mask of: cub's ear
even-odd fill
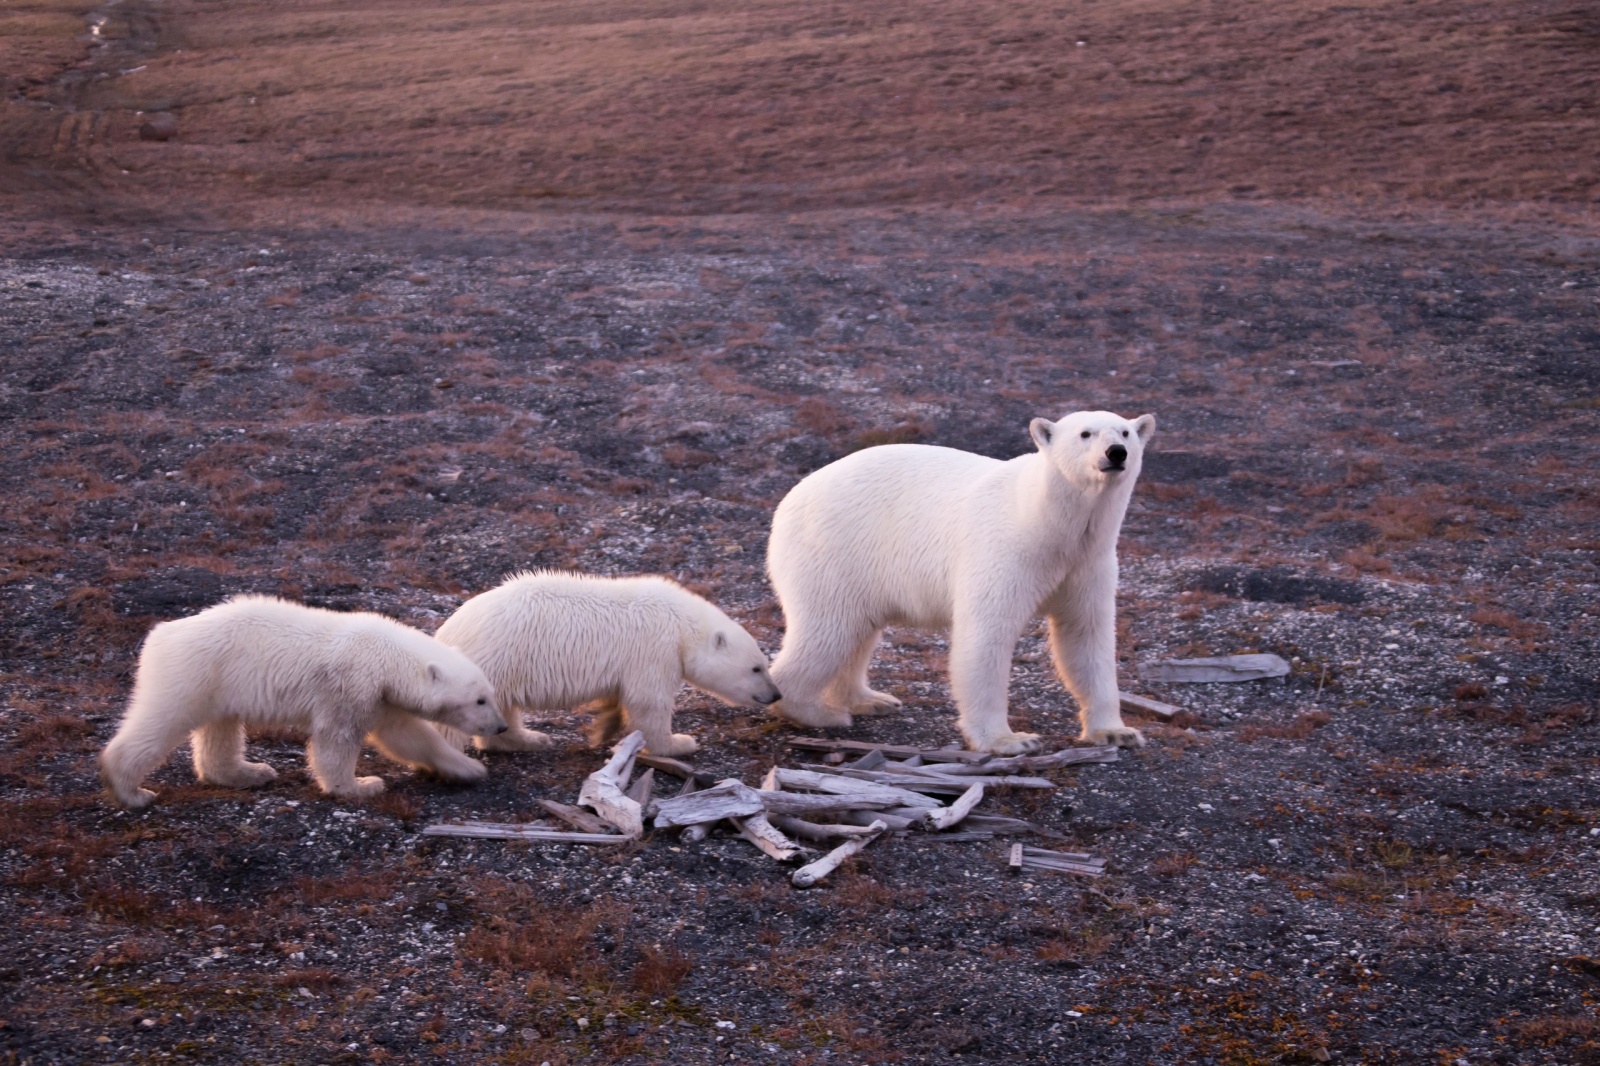
[[[715,636],[714,647],[721,650],[727,646],[727,638],[725,633],[718,631]]]
[[[1029,426],[1029,432],[1036,445],[1041,451],[1049,448],[1056,431],[1056,424],[1048,419],[1040,417],[1032,420]]]
[[[429,682],[436,683],[441,679],[443,672],[439,664],[430,662],[426,668],[426,675]]]
[[[1138,435],[1142,441],[1146,442],[1152,437],[1156,427],[1156,417],[1152,414],[1145,414],[1134,420],[1134,426]]]

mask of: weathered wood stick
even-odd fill
[[[849,858],[857,853],[888,828],[887,824],[881,821],[876,821],[868,828],[872,829],[871,835],[854,838],[834,849],[823,857],[799,869],[792,875],[791,880],[796,887],[805,888],[811,887],[824,878]]]
[[[1024,869],[1039,869],[1090,876],[1103,876],[1104,871],[1103,867],[1086,864],[1055,861],[1046,862],[1036,858],[1025,857],[1022,861]]]
[[[688,764],[677,759],[645,753],[641,753],[636,758],[636,762],[647,767],[661,771],[685,780],[696,779],[702,787],[711,784],[714,780],[713,775],[695,769]]]
[[[626,795],[636,803],[643,810],[649,807],[653,790],[654,768],[647,768],[625,791]]]
[[[949,829],[967,817],[984,796],[984,784],[973,784],[950,806],[930,811],[927,817],[927,823],[937,830]]]
[[[920,752],[901,761],[900,765],[909,768],[921,767],[924,763],[924,759]]]
[[[958,831],[922,835],[920,839],[928,842],[947,843],[989,841],[995,839],[996,833],[989,831]]]
[[[1056,831],[1022,820],[1004,816],[974,813],[968,816],[962,824],[969,830],[994,832],[998,835],[1033,834],[1056,839],[1065,839],[1064,835]]]
[[[774,768],[773,780],[784,788],[894,799],[897,805],[922,807],[939,806],[938,802],[918,793],[844,776],[841,768],[828,768],[831,772]]]
[[[868,835],[877,832],[868,826],[862,826],[847,824],[829,824],[817,823],[786,815],[768,814],[768,820],[778,829],[795,837],[819,841],[840,838],[851,838]],[[871,816],[876,820],[882,820],[882,816]]]
[[[1168,721],[1181,711],[1181,708],[1146,697],[1123,693],[1119,693],[1120,708],[1125,711],[1148,714]]]
[[[1080,763],[1108,763],[1118,761],[1120,751],[1114,746],[1102,745],[1067,749],[1045,755],[998,758],[980,766],[970,766],[963,764],[941,764],[935,767],[923,767],[922,772],[934,771],[952,777],[1023,771],[1035,772]]]
[[[422,836],[482,838],[592,844],[611,844],[624,843],[632,838],[613,833],[566,832],[547,828],[505,823],[445,823],[430,825],[422,829]]]
[[[925,818],[929,809],[916,809],[916,817],[911,817],[891,811],[863,811],[855,810],[843,812],[835,817],[842,824],[854,826],[869,826],[875,821],[884,821],[891,831],[899,832],[907,829]]]
[[[1103,876],[1105,860],[1087,853],[1075,852],[1056,852],[1042,849],[1013,845],[1013,866],[1020,852],[1020,861],[1023,866],[1030,869],[1043,869],[1089,876]]]
[[[1020,871],[1022,867],[1023,859],[1023,845],[1019,843],[1012,844],[1009,852],[1008,865],[1010,869],[1013,873]]]
[[[993,757],[990,753],[974,752],[951,748],[925,749],[900,745],[889,745],[857,741],[837,740],[827,738],[793,737],[787,741],[792,746],[810,750],[829,751],[862,751],[881,750],[886,756],[905,757],[919,755],[928,761],[943,761],[981,763]]]
[[[660,801],[654,819],[656,828],[669,828],[677,826],[692,826],[698,823],[714,824],[724,818],[743,817],[763,812],[764,803],[758,791],[734,779],[727,779],[710,788]]]
[[[541,799],[536,801],[544,810],[581,832],[590,833],[606,833],[614,831],[608,823],[581,808],[548,799]]]
[[[634,759],[645,743],[643,733],[635,730],[613,748],[613,756],[607,764],[585,779],[578,798],[580,805],[590,807],[603,819],[630,837],[643,836],[643,812],[641,806],[623,792],[622,783],[631,769]]]
[[[885,765],[888,761],[881,748],[875,748],[851,764],[854,768],[863,770],[878,769]],[[829,765],[837,765],[838,761],[825,761]]]
[[[769,856],[780,862],[787,861],[800,855],[802,849],[772,825],[764,814],[757,814],[744,818],[730,819],[738,828],[741,837],[752,843]]]

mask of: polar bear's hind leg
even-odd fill
[[[202,782],[232,788],[254,788],[276,779],[278,773],[265,762],[249,762],[244,759],[246,735],[243,723],[237,718],[229,717],[206,723],[190,734],[195,774]]]
[[[868,671],[871,659],[880,639],[881,630],[873,629],[868,636],[858,642],[844,666],[838,686],[836,702],[856,715],[873,715],[886,713],[902,706],[902,701],[890,694],[872,689],[868,679]]]

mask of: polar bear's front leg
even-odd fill
[[[530,751],[547,749],[553,745],[553,739],[546,733],[528,729],[524,723],[520,711],[509,709],[506,717],[509,727],[505,733],[474,737],[474,744],[480,751]]]
[[[1012,732],[1007,713],[1008,689],[1012,655],[1022,627],[1011,620],[970,612],[958,612],[951,634],[950,673],[952,694],[958,709],[958,725],[971,750],[1007,755],[1024,754],[1038,750],[1041,742],[1037,734]]]
[[[860,626],[847,619],[821,619],[795,609],[786,618],[787,627],[782,647],[771,668],[773,683],[783,695],[771,708],[775,713],[797,724],[815,728],[847,728],[853,720],[849,711],[829,704],[828,693],[836,688],[861,637]]]
[[[628,730],[640,730],[644,735],[648,752],[655,756],[674,757],[691,754],[699,749],[698,741],[692,735],[671,733],[673,710],[677,686],[681,683],[676,677],[669,682],[663,679],[653,686],[646,684],[631,689],[625,688],[621,695],[621,709]],[[653,687],[659,691],[645,691]]]
[[[308,761],[312,774],[325,793],[343,799],[366,799],[384,792],[385,781],[379,776],[356,777],[353,772],[361,750],[362,736],[314,725],[307,749]]]
[[[190,736],[196,777],[207,783],[236,788],[252,788],[274,780],[278,774],[269,764],[247,762],[244,757],[246,738],[244,726],[237,718],[225,718],[212,721],[195,730]]]
[[[1136,748],[1146,743],[1141,733],[1122,722],[1116,672],[1115,629],[1116,566],[1114,561],[1096,568],[1082,583],[1059,592],[1048,606],[1049,634],[1052,656],[1059,675],[1080,706],[1081,739],[1091,743]]]
[[[382,753],[394,760],[432,773],[444,780],[459,783],[474,783],[484,779],[489,771],[484,764],[464,754],[445,740],[438,730],[414,716],[401,711],[388,710],[369,736]]]

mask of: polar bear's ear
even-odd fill
[[[1156,427],[1156,417],[1152,414],[1145,414],[1134,420],[1134,426],[1138,435],[1142,441],[1146,442],[1152,437]]]
[[[1029,427],[1030,434],[1037,447],[1041,450],[1048,450],[1056,429],[1055,423],[1048,419],[1040,417],[1032,420]]]

